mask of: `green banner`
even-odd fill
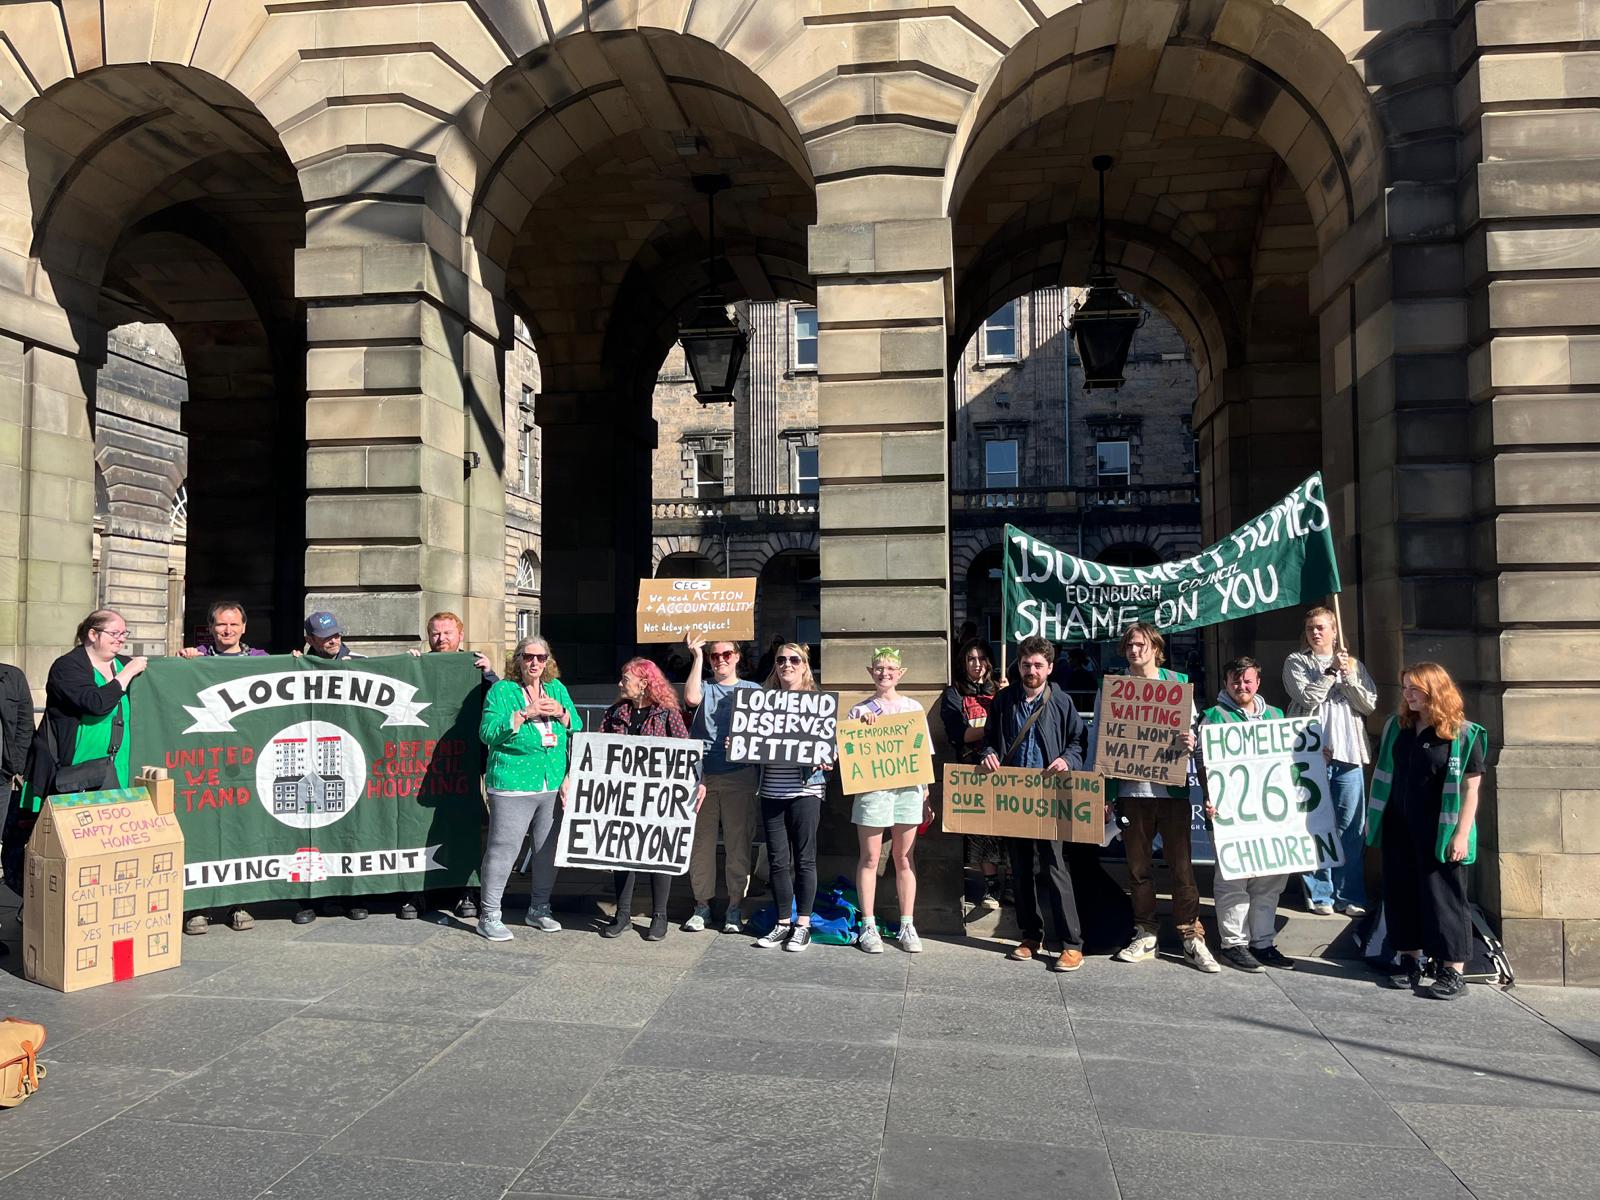
[[[1006,639],[1014,644],[1035,634],[1056,642],[1115,641],[1133,623],[1146,622],[1169,634],[1320,600],[1341,588],[1321,474],[1317,472],[1265,512],[1193,557],[1147,567],[1114,566],[1077,558],[1010,525],[1005,526],[1003,593]]]
[[[481,855],[481,742],[477,734],[483,681],[469,654],[438,654],[330,661],[288,656],[155,660],[132,688],[132,765],[165,767],[175,782],[177,817],[185,835],[185,911],[274,899],[383,894],[473,883]]]

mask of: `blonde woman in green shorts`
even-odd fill
[[[857,828],[860,851],[857,873],[862,925],[857,944],[864,953],[882,953],[884,948],[874,913],[883,830],[891,829],[891,850],[901,917],[898,940],[901,950],[914,953],[923,949],[913,921],[916,881],[912,852],[920,824],[931,816],[925,786],[915,786],[866,792],[853,798],[852,819]],[[901,652],[892,646],[875,648],[869,670],[875,686],[875,696],[852,708],[847,717],[871,725],[881,717],[924,710],[918,702],[898,694],[896,687],[904,672]]]

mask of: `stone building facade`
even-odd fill
[[[652,553],[652,391],[678,322],[707,283],[757,302],[814,302],[818,315],[818,551],[821,638],[829,656],[887,635],[908,648],[910,688],[929,695],[947,675],[950,599],[949,379],[956,351],[1007,300],[1087,277],[1096,204],[1092,155],[1117,158],[1106,184],[1107,259],[1120,280],[1179,329],[1197,373],[1198,490],[1204,538],[1229,529],[1320,464],[1333,502],[1351,637],[1392,700],[1401,663],[1436,658],[1456,673],[1497,746],[1476,883],[1527,978],[1600,983],[1600,648],[1596,604],[1599,356],[1591,316],[1600,286],[1592,5],[1586,0],[1007,0],[850,6],[799,0],[549,0],[532,3],[138,0],[108,4],[21,1],[0,8],[0,497],[0,651],[39,678],[93,598],[95,395],[109,330],[136,320],[168,326],[186,364],[189,594],[237,586],[276,642],[308,603],[339,609],[373,649],[411,643],[428,611],[456,607],[473,631],[506,629],[505,359],[521,316],[543,367],[535,414],[543,449],[540,621],[576,678],[609,673]],[[1210,630],[1206,654],[1281,653],[1294,634],[1293,614]],[[699,174],[729,174],[708,269]]]

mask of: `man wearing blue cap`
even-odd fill
[[[309,656],[334,660],[366,657],[354,653],[343,643],[344,629],[332,612],[318,611],[312,613],[306,618],[304,629],[307,644],[304,653]]]

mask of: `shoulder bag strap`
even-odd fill
[[[1001,762],[1012,757],[1020,746],[1030,730],[1042,715],[1049,698],[1046,694],[1041,696],[1040,705],[1024,723],[1019,732],[1008,748]]]

